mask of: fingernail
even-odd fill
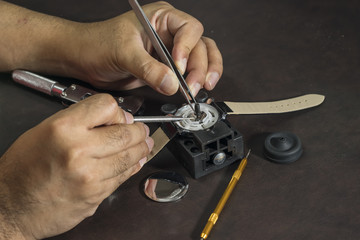
[[[146,143],[148,146],[150,153],[154,145],[154,142],[152,138],[151,137],[147,137],[145,141],[146,141]]]
[[[171,94],[176,92],[178,83],[176,79],[175,79],[173,74],[165,74],[165,75],[159,87],[162,92],[166,94]]]
[[[150,131],[149,127],[145,124],[144,123],[144,127],[146,131],[146,135],[148,138]]]
[[[182,73],[180,74],[184,74],[186,70],[187,64],[187,60],[188,59],[184,58],[182,60],[177,62],[176,64],[178,68],[178,70]]]
[[[213,89],[219,80],[219,73],[215,72],[210,72],[212,73],[208,73],[206,79],[206,80],[210,86],[211,89]]]
[[[125,117],[127,125],[128,124],[132,124],[134,121],[133,115],[128,112],[127,112],[123,110],[124,112]]]
[[[145,157],[140,160],[139,161],[140,166],[143,167],[147,160],[147,157]]]
[[[196,96],[201,88],[201,85],[198,83],[196,83],[190,86],[191,93],[194,95],[192,96]]]

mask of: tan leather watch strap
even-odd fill
[[[301,96],[284,100],[269,102],[235,102],[223,101],[232,111],[227,114],[263,114],[282,113],[291,112],[305,109],[317,106],[321,104],[324,100],[326,96],[315,94],[309,94]]]
[[[147,161],[149,161],[159,152],[163,149],[170,140],[161,127],[160,127],[152,134],[151,138],[152,137],[154,141],[154,145],[152,150],[148,156]]]
[[[315,94],[310,94],[302,96],[279,101],[267,102],[231,102],[227,101],[223,102],[233,111],[227,114],[262,114],[283,113],[301,110],[317,106],[321,104],[324,100],[326,96]],[[151,136],[154,141],[154,145],[153,149],[148,156],[147,161],[149,161],[164,148],[170,139],[165,133],[160,126]]]

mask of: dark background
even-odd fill
[[[298,112],[278,115],[262,115],[232,116],[228,118],[232,125],[244,135],[246,148],[253,148],[248,165],[235,190],[212,232],[209,239],[360,239],[360,233],[360,152],[359,148],[360,72],[359,50],[360,44],[360,3],[356,1],[316,0],[312,1],[280,0],[269,1],[265,0],[184,0],[169,2],[178,8],[198,18],[205,26],[205,35],[216,40],[224,59],[224,74],[216,89],[211,94],[216,100],[247,101],[269,101],[287,98],[309,93],[318,93],[326,96],[325,102],[319,107]],[[168,150],[164,149],[135,176],[122,185],[116,192],[101,205],[95,215],[85,220],[72,230],[51,240],[74,239],[117,239],[199,239],[201,231],[225,188],[237,164],[232,165],[217,172],[196,180],[192,179]],[[4,152],[18,136],[52,114],[63,108],[56,100],[17,85],[12,82],[10,74],[2,73],[0,79],[0,155]],[[97,21],[113,17],[130,9],[127,1],[101,0],[74,0],[50,1],[40,0],[32,1],[18,0],[13,2],[31,9],[77,21]],[[190,183],[189,193],[179,203],[159,204],[146,199],[139,190],[142,180],[149,174],[160,170],[175,170],[185,175]],[[298,135],[303,142],[304,154],[297,162],[287,165],[274,164],[264,159],[261,152],[263,135],[274,131],[289,131]],[[126,94],[141,94],[146,96],[146,114],[159,113],[159,107],[166,102],[180,103],[184,100],[179,95],[172,97],[163,97],[147,87]]]

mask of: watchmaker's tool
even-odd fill
[[[137,0],[128,0],[137,17],[141,23],[150,39],[152,44],[160,58],[176,75],[179,81],[179,86],[181,90],[183,95],[195,114],[196,118],[200,118],[201,114],[200,107],[190,90],[185,80],[182,75],[178,70],[171,56],[166,47],[152,26],[149,20],[143,11]],[[190,97],[194,104],[194,107],[191,103],[188,97]]]
[[[247,160],[249,156],[251,150],[249,150],[247,154],[241,161],[238,167],[234,173],[227,187],[217,205],[214,211],[209,218],[208,221],[201,234],[201,240],[203,240],[207,239],[213,227],[216,223],[221,212],[225,205],[233,190],[240,178],[247,164]]]
[[[15,70],[12,74],[13,80],[18,83],[49,95],[54,96],[61,99],[65,104],[69,104],[76,103],[88,97],[98,93],[98,92],[84,87],[76,84],[72,84],[71,86],[67,86],[63,85],[56,81],[50,79],[28,71],[20,70]],[[128,96],[124,97],[114,97],[120,107],[125,110],[133,114],[135,114],[141,107],[143,103],[143,98],[135,96]]]
[[[73,84],[69,87],[63,85],[58,82],[42,76],[35,74],[31,72],[20,70],[15,70],[12,74],[14,81],[26,86],[34,89],[49,95],[57,97],[63,100],[67,103],[76,103],[99,92],[77,85]],[[195,120],[195,116],[134,116],[134,122],[158,122],[160,123],[165,122],[188,121]],[[120,107],[129,112],[134,114],[138,111],[141,106],[143,102],[142,98],[131,96],[126,97],[116,97],[115,99]]]
[[[154,133],[154,137],[161,136],[155,139],[155,146],[149,159],[155,154],[155,150],[160,150],[156,146],[158,145],[162,146],[166,144],[170,152],[176,153],[176,157],[184,167],[188,170],[192,177],[196,179],[225,167],[244,157],[244,147],[242,134],[232,127],[230,123],[225,119],[226,113],[214,102],[209,98],[204,98],[200,104],[201,108],[201,114],[200,118],[195,117],[190,105],[185,105],[175,109],[166,105],[165,111],[174,112],[174,116],[191,117],[196,119],[189,119],[168,123],[163,123],[161,127]]]
[[[172,116],[134,116],[134,121],[137,122],[145,122],[143,123],[157,122],[161,123],[162,122],[169,122],[186,121],[184,120],[188,121],[195,120],[195,118],[193,117]]]

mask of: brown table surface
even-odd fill
[[[225,0],[170,1],[176,7],[195,16],[202,21],[205,27],[205,35],[215,39],[224,56],[224,74],[216,89],[210,94],[218,100],[247,101],[269,101],[312,93],[324,94],[326,101],[319,107],[303,111],[278,115],[260,115],[232,116],[228,118],[232,125],[244,135],[246,148],[253,149],[248,165],[237,186],[211,234],[209,239],[360,239],[360,127],[360,80],[360,5],[359,1],[321,0],[310,1],[278,0]],[[141,172],[119,187],[110,200],[105,200],[94,216],[85,220],[69,232],[51,239],[55,240],[70,239],[105,239],[199,239],[201,231],[225,188],[237,164],[232,165],[198,180],[193,180],[168,150],[164,149],[159,155],[143,168]],[[9,74],[0,74],[0,155],[4,152],[19,135],[63,107],[58,101],[13,83]],[[9,1],[39,11],[78,21],[96,21],[110,18],[130,9],[126,1],[104,0],[88,0],[36,1],[15,0]],[[156,203],[145,198],[140,190],[141,181],[149,174],[160,170],[174,170],[186,175],[190,185],[188,194],[179,202],[167,204]],[[275,164],[265,160],[262,154],[262,139],[265,134],[276,131],[289,131],[298,135],[303,142],[304,154],[297,162],[286,165]],[[180,95],[173,97],[162,97],[149,88],[143,88],[127,94],[143,94],[146,98],[146,114],[159,113],[159,108],[164,102],[182,103]]]

